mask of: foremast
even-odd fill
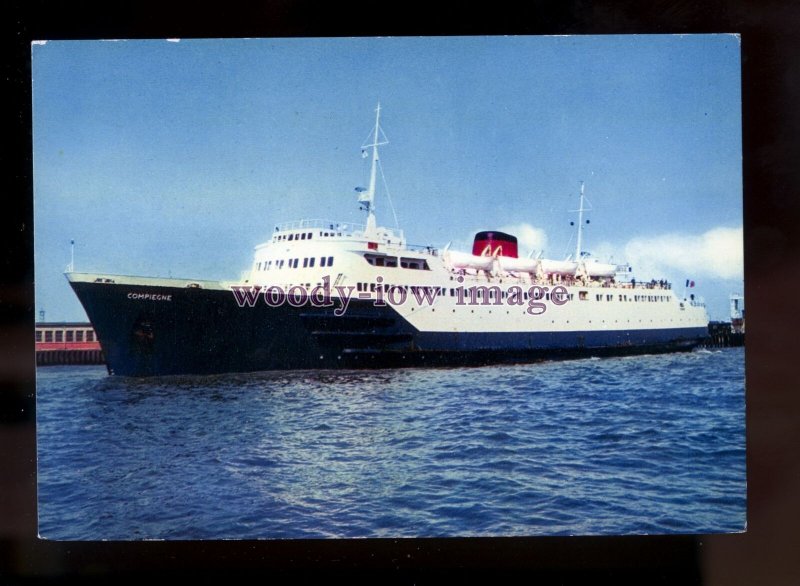
[[[369,186],[366,191],[359,189],[360,193],[358,200],[362,205],[362,207],[367,213],[367,220],[365,230],[365,236],[376,236],[377,230],[375,212],[375,205],[374,201],[377,175],[377,167],[379,163],[379,154],[378,147],[389,143],[380,127],[380,115],[381,107],[379,102],[376,108],[376,119],[372,143],[368,144],[362,145],[362,152],[366,154],[368,149],[372,148],[372,159]]]

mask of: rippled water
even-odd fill
[[[475,368],[360,371],[310,371],[140,380],[107,377],[103,367],[47,367],[37,371],[38,462],[40,535],[50,539],[173,539],[577,535],[729,532],[744,530],[746,510],[744,352],[738,348],[684,354]]]

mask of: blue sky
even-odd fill
[[[75,239],[76,270],[177,277],[236,279],[249,266],[253,247],[268,238],[277,222],[316,217],[362,222],[353,187],[367,183],[368,170],[359,150],[374,121],[375,103],[382,103],[382,126],[391,143],[382,150],[383,167],[399,222],[411,243],[467,247],[475,230],[514,228],[523,248],[543,249],[549,258],[574,252],[573,213],[582,180],[593,207],[583,246],[604,260],[631,261],[638,278],[694,279],[713,319],[727,318],[727,294],[743,290],[740,55],[739,38],[729,35],[618,36],[98,41],[54,41],[32,45],[36,309],[46,311],[47,321],[86,319],[62,273],[69,262],[69,241]],[[378,223],[395,224],[383,191],[377,192]]]

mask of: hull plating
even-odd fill
[[[370,301],[353,300],[344,316],[334,316],[332,309],[257,304],[253,307],[239,307],[230,291],[195,288],[147,287],[145,297],[130,298],[130,285],[71,282],[95,329],[104,350],[110,374],[126,376],[149,376],[183,374],[207,374],[286,369],[473,365],[538,361],[544,359],[624,355],[689,350],[708,335],[704,327],[536,332],[420,332],[390,306],[377,307]]]

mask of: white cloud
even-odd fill
[[[675,233],[632,239],[624,247],[624,256],[639,277],[647,279],[666,274],[680,275],[688,277],[707,277],[729,279],[743,279],[743,228],[730,228],[718,227],[699,235],[691,235]]]
[[[535,227],[527,223],[522,223],[514,225],[510,225],[500,228],[500,231],[508,233],[517,237],[519,246],[519,252],[520,256],[526,256],[531,250],[540,251],[546,249],[547,243],[547,236],[544,230]]]
[[[597,244],[593,244],[587,247],[582,247],[585,252],[589,252],[592,257],[602,262],[626,262],[619,254],[619,252],[615,246],[608,242],[604,241]],[[574,255],[574,248],[570,252]]]

